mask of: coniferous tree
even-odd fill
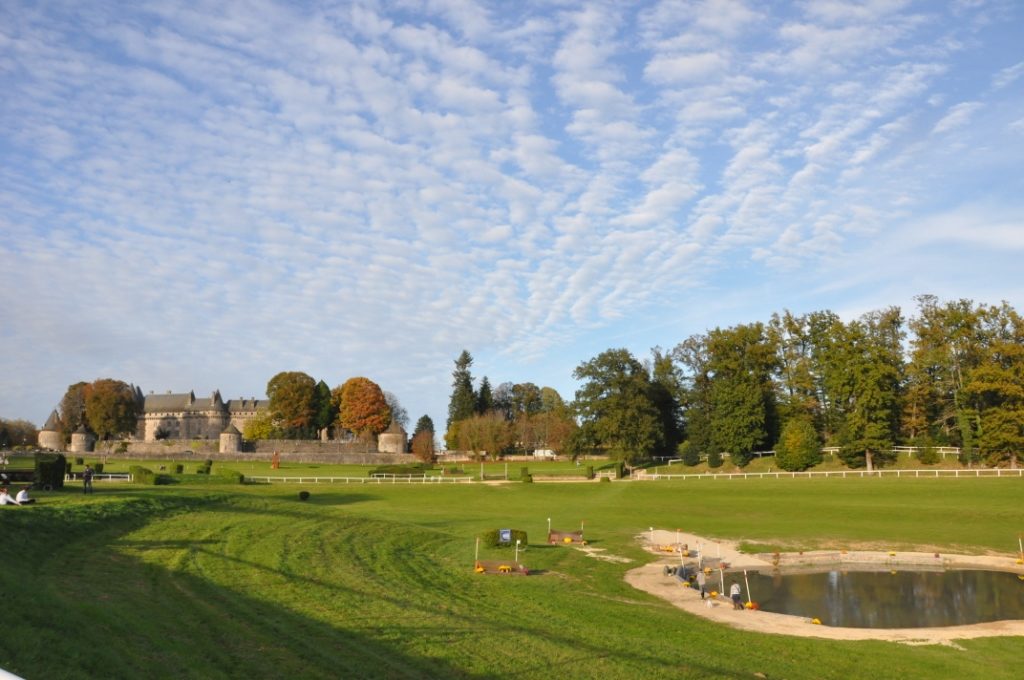
[[[453,372],[452,393],[450,398],[446,428],[445,440],[448,448],[453,449],[458,448],[458,427],[460,422],[473,416],[476,412],[477,397],[474,391],[472,375],[470,369],[474,360],[467,350],[463,350],[459,357],[455,361],[455,368]]]
[[[478,414],[484,414],[490,412],[493,408],[493,397],[490,383],[488,377],[484,376],[481,381],[480,387],[477,393],[475,411]]]

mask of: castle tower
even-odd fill
[[[77,453],[87,453],[93,451],[94,436],[85,429],[83,424],[71,436],[70,452]]]
[[[38,445],[41,449],[57,451],[62,451],[64,447],[59,425],[59,417],[56,411],[53,411],[40,431],[38,437]]]
[[[219,441],[219,453],[239,453],[241,450],[242,436],[238,429],[233,424],[229,424],[227,428],[220,434]]]
[[[407,436],[405,431],[393,420],[391,424],[386,431],[378,435],[378,444],[377,448],[380,453],[387,453],[402,454],[406,452],[406,444]]]

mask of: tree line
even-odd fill
[[[778,466],[788,470],[805,469],[820,462],[822,446],[833,447],[849,467],[871,467],[888,463],[897,445],[919,446],[924,463],[933,462],[936,446],[959,446],[963,464],[1016,465],[1024,443],[1024,323],[1009,304],[987,305],[965,300],[942,302],[933,295],[917,296],[917,313],[907,320],[896,306],[874,311],[846,323],[830,310],[795,315],[788,311],[774,314],[767,323],[755,322],[693,335],[667,351],[655,347],[643,362],[624,349],[610,349],[576,367],[572,376],[582,383],[571,403],[565,404],[550,387],[548,402],[559,406],[544,411],[536,388],[529,383],[492,390],[485,380],[474,391],[468,351],[456,360],[446,439],[449,448],[493,452],[545,447],[573,455],[594,451],[634,463],[660,456],[678,456],[691,466],[704,459],[711,467],[721,466],[723,453],[742,468],[758,451],[775,450]],[[551,412],[543,437],[530,428],[534,415]]]

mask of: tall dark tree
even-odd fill
[[[574,378],[584,383],[576,393],[574,404],[581,422],[579,439],[607,450],[612,457],[633,462],[645,459],[664,449],[665,439],[661,415],[651,393],[651,384],[646,368],[625,349],[611,349],[578,366],[573,373]]]
[[[420,432],[429,431],[432,435],[435,431],[435,427],[433,422],[429,415],[424,414],[418,419],[414,429],[413,435],[419,434]]]
[[[447,425],[449,429],[452,424],[475,415],[477,400],[473,385],[473,378],[470,370],[473,362],[473,358],[468,351],[464,350],[455,361],[455,369],[452,374],[452,391],[449,404]]]
[[[330,388],[325,381],[321,380],[315,386],[313,405],[314,416],[313,421],[314,426],[318,432],[330,427],[334,423],[338,416],[338,405],[334,402]]]
[[[661,348],[655,347],[652,351],[652,356],[648,369],[650,374],[652,398],[660,414],[665,441],[664,445],[667,450],[674,451],[683,440],[683,426],[681,404],[684,390],[682,374],[669,353],[662,352]]]
[[[138,399],[134,388],[122,381],[110,379],[99,379],[88,385],[84,390],[85,398],[86,419],[90,429],[99,439],[104,440],[114,436],[134,434],[138,420]]]
[[[504,382],[492,389],[492,410],[499,412],[508,420],[514,420],[515,416],[514,395],[514,384],[510,382]]]
[[[312,436],[316,411],[316,381],[304,372],[281,372],[272,377],[268,383],[266,391],[269,399],[269,410],[276,426],[284,436],[295,438],[306,438]]]
[[[478,414],[484,414],[493,410],[493,397],[490,383],[488,377],[484,376],[481,381],[479,390],[477,392],[475,411]]]

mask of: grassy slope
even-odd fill
[[[575,529],[583,519],[592,545],[639,560],[647,560],[632,538],[647,527],[680,528],[712,536],[798,546],[870,542],[894,546],[935,545],[964,550],[1011,551],[1020,522],[1021,480],[857,480],[769,480],[577,485],[313,487],[309,503],[295,501],[297,487],[126,488],[86,498],[69,493],[43,496],[41,507],[3,509],[0,526],[13,549],[0,576],[9,616],[0,653],[0,665],[27,678],[94,677],[549,677],[553,672],[566,678],[751,677],[754,672],[786,678],[917,677],[1015,677],[1020,638],[964,641],[962,650],[871,642],[834,642],[737,632],[690,616],[622,583],[626,566],[597,561],[571,549],[541,546],[548,516],[556,528]],[[520,559],[543,575],[528,578],[475,576],[471,570],[475,534],[503,526],[528,530],[531,544]]]

